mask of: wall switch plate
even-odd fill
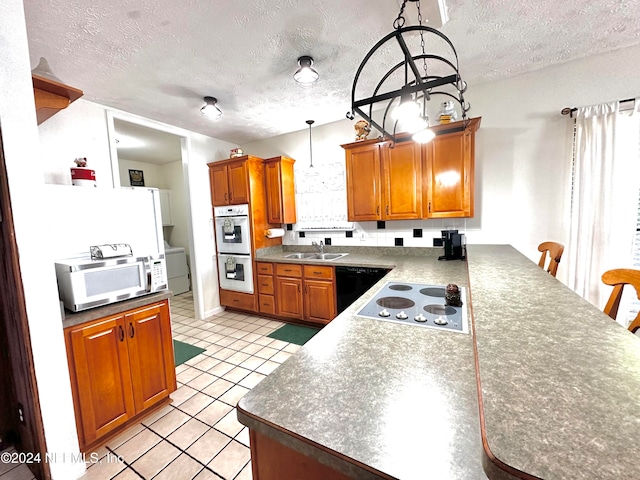
[[[363,242],[366,240],[366,236],[364,232],[361,232],[360,235],[360,241]]]

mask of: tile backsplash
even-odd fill
[[[295,224],[288,230],[283,238],[283,245],[311,245],[313,241],[317,243],[322,240],[324,244],[334,246],[382,246],[391,247],[395,246],[412,247],[433,247],[433,238],[441,238],[441,230],[450,229],[457,229],[462,233],[466,233],[466,219],[461,218],[457,219],[419,220],[400,220],[380,222],[373,221],[369,222],[353,222],[353,230],[302,230]]]

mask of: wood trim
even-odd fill
[[[25,425],[18,424],[17,428],[22,441],[18,449],[27,452],[40,453],[43,459],[47,451],[31,344],[29,327],[24,294],[11,206],[11,199],[7,177],[2,141],[2,133],[0,130],[0,210],[2,229],[0,237],[0,287],[1,309],[0,320],[2,324],[0,331],[5,334],[10,359],[12,410],[17,407],[17,402],[21,403],[24,409]],[[45,461],[28,465],[36,477],[47,480],[51,478],[50,468]]]

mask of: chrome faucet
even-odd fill
[[[319,244],[317,242],[313,241],[312,240],[312,245],[316,247],[319,253],[323,253],[324,251],[324,246],[323,241],[320,241]]]

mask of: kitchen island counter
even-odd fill
[[[635,447],[640,439],[640,413],[634,408],[640,395],[640,341],[510,246],[468,246],[468,262],[437,262],[438,249],[426,249],[422,256],[381,256],[371,265],[395,265],[392,271],[240,401],[238,419],[252,430],[353,478],[442,479],[472,479],[545,478],[549,479],[640,478],[640,465],[635,464]],[[439,284],[456,283],[467,288],[471,298],[465,299],[473,319],[470,336],[354,316],[375,290],[390,280],[417,283]]]
[[[372,296],[365,294],[335,319],[294,355],[241,399],[238,409],[239,420],[255,431],[316,459],[353,478],[450,479],[485,479],[481,462],[481,451],[472,339],[471,335],[380,321],[353,316]],[[371,292],[391,280],[439,285],[453,283],[467,287],[466,262],[438,262],[441,249],[420,249],[421,255],[376,255],[353,253],[336,261],[321,263],[394,268],[369,291]],[[266,256],[265,261],[287,261],[285,253]],[[294,263],[311,263],[296,259]]]

